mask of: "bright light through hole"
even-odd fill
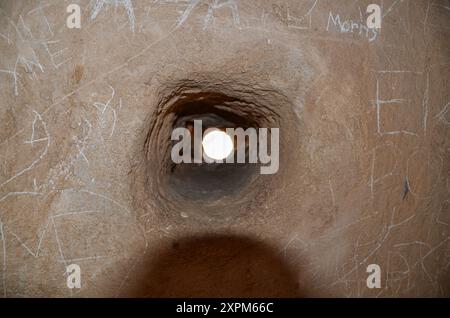
[[[202,143],[203,149],[208,157],[215,160],[219,160],[227,158],[231,154],[233,150],[233,142],[230,136],[224,132],[219,130],[214,130],[204,135]]]

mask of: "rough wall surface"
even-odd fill
[[[363,297],[450,296],[450,1],[441,0],[398,1],[264,0],[168,0],[2,1],[0,7],[0,294],[5,297],[176,296],[340,296]],[[279,173],[258,178],[248,189],[213,205],[167,200],[163,159],[164,143],[151,134],[152,127],[164,130],[164,107],[171,101],[200,95],[227,96],[230,107],[250,110],[242,116],[270,117],[280,126],[281,150]],[[366,7],[370,2],[381,4],[383,11],[382,27],[378,32],[365,29]],[[81,29],[66,28],[66,6],[72,2],[80,4],[82,17]],[[66,266],[75,263],[81,267],[82,288],[68,289]],[[380,265],[382,285],[378,290],[366,287],[368,264]]]

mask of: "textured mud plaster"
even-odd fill
[[[1,1],[0,8],[0,288],[1,296],[63,296],[342,296],[365,297],[408,296],[449,296],[450,92],[450,14],[447,1],[383,1],[382,31],[368,34],[363,28],[368,1],[129,1],[81,1],[82,29],[69,29],[65,26],[66,3],[59,1]],[[197,171],[173,168],[168,157],[171,127],[192,115],[210,116],[211,111],[235,125],[280,127],[280,171],[274,175],[261,175],[245,165],[199,181]],[[81,267],[81,289],[66,288],[66,266],[75,263]],[[368,289],[366,284],[368,264],[378,264],[381,269],[381,289]]]

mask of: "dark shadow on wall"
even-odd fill
[[[134,282],[131,294],[138,297],[301,297],[296,273],[285,264],[279,251],[275,251],[266,245],[247,238],[232,236],[208,236],[179,239],[173,242],[171,246],[156,255],[151,253],[155,257],[149,271],[142,280]]]

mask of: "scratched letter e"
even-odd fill
[[[81,287],[81,270],[79,265],[75,264],[71,264],[66,267],[66,273],[68,274],[67,281],[67,286],[70,290],[75,288],[80,289]]]

